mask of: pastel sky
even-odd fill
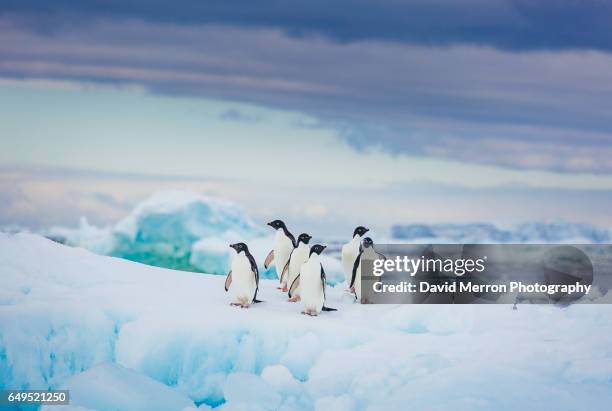
[[[370,198],[369,211],[382,230],[393,222],[568,220],[611,225],[607,207],[612,191],[612,36],[612,6],[603,1],[525,1],[521,0],[297,2],[186,1],[179,7],[166,2],[62,1],[4,1],[0,7],[0,212],[0,223],[31,226],[74,225],[81,215],[101,224],[113,222],[153,190],[182,187],[227,197],[243,204],[251,214],[263,219],[279,213],[301,221],[348,226],[363,217],[363,197]],[[282,194],[293,190],[303,195],[296,201]],[[75,202],[70,195],[90,199]]]

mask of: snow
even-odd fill
[[[277,410],[282,400],[281,397],[272,386],[261,377],[249,373],[237,372],[229,375],[224,385],[224,394],[227,404],[221,408],[225,411],[236,410]]]
[[[150,378],[116,364],[108,363],[102,363],[70,378],[59,388],[69,391],[71,407],[82,407],[86,409],[103,410],[117,409],[135,411],[175,411],[194,406],[193,402],[184,394]],[[61,411],[63,407],[47,406],[43,410],[51,411],[56,410]]]
[[[312,318],[300,315],[301,305],[288,303],[274,280],[262,280],[259,295],[265,302],[244,310],[228,306],[231,296],[223,291],[224,277],[157,268],[61,245],[32,234],[0,234],[0,387],[41,389],[71,387],[81,399],[71,405],[86,409],[136,409],[145,392],[160,403],[177,403],[176,409],[218,408],[224,410],[276,409],[281,410],[386,410],[390,409],[467,410],[573,410],[606,409],[612,398],[612,308],[608,305],[576,305],[562,309],[554,306],[522,305],[515,311],[508,305],[460,306],[361,305],[352,303],[344,282],[328,290],[328,305],[340,310]],[[131,387],[123,396],[108,394],[125,386]],[[90,383],[97,378],[104,384]]]

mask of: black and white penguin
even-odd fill
[[[309,257],[306,262],[302,265],[297,281],[301,291],[301,300],[304,305],[304,309],[301,313],[312,316],[316,316],[322,311],[336,311],[336,309],[325,306],[325,295],[326,279],[325,272],[321,263],[320,254],[327,247],[316,243],[310,250]]]
[[[231,263],[231,269],[227,276],[225,283],[225,290],[228,291],[231,285],[235,300],[230,305],[239,306],[243,308],[249,308],[250,304],[262,302],[256,299],[258,290],[259,280],[259,273],[257,265],[254,258],[245,243],[236,243],[229,246],[236,251]]]
[[[308,260],[310,252],[310,248],[308,244],[312,237],[309,234],[303,233],[298,236],[296,248],[294,248],[290,256],[289,261],[286,267],[287,273],[283,272],[283,276],[287,279],[287,284],[292,285],[296,280],[300,273],[301,266]],[[289,301],[294,302],[298,301],[300,297],[300,290],[299,284],[289,296]]]
[[[351,279],[349,287],[354,294],[357,301],[362,302],[361,283],[361,257],[365,254],[368,258],[375,259],[380,259],[387,260],[386,256],[376,251],[373,240],[369,237],[365,237],[362,242],[359,248],[359,252],[354,263],[351,275]]]
[[[362,226],[357,226],[354,231],[352,239],[342,247],[342,251],[341,255],[343,268],[346,280],[348,280],[352,277],[352,272],[355,261],[360,251],[360,247],[362,238],[369,230],[369,229]]]
[[[270,252],[265,260],[264,265],[266,269],[274,262],[281,286],[282,291],[287,293],[287,279],[283,276],[283,272],[288,262],[291,253],[295,247],[295,238],[288,230],[284,222],[278,219],[267,223],[276,230],[276,234],[274,244],[274,248]]]

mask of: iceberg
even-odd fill
[[[155,193],[137,206],[129,215],[112,227],[97,227],[88,223],[83,217],[77,229],[69,229],[56,227],[44,233],[48,238],[68,245],[85,248],[98,254],[118,257],[159,267],[221,275],[226,275],[229,270],[232,254],[229,244],[236,242],[245,242],[258,263],[261,278],[278,278],[276,267],[264,268],[263,261],[273,246],[274,238],[270,230],[257,224],[238,206],[232,202],[200,195],[192,192],[169,191]],[[340,261],[326,255],[326,263],[329,267],[328,284],[332,286],[345,280]]]
[[[291,304],[276,288],[277,280],[261,280],[260,297],[265,301],[246,310],[230,307],[231,296],[223,291],[224,277],[158,268],[62,245],[34,234],[0,234],[1,299],[0,304],[0,387],[15,389],[56,389],[67,387],[74,391],[75,403],[64,409],[138,409],[144,405],[153,410],[157,403],[179,410],[210,409],[340,410],[437,409],[481,410],[541,409],[546,410],[606,409],[612,398],[612,307],[608,305],[575,305],[563,309],[546,305],[524,305],[514,312],[509,305],[481,306],[425,305],[356,305],[341,286],[327,290],[328,305],[340,310],[313,318],[300,314],[300,303]],[[128,386],[134,392],[116,396],[112,390]]]
[[[117,224],[112,231],[114,243],[112,251],[107,254],[157,266],[193,271],[204,271],[202,267],[195,266],[191,258],[193,245],[203,239],[211,239],[215,242],[211,251],[211,260],[218,257],[218,242],[223,241],[227,244],[238,239],[244,241],[264,234],[263,229],[259,227],[237,206],[233,203],[188,192],[159,192],[154,194],[135,208],[132,213]],[[223,267],[213,266],[214,270],[206,271],[218,274],[226,274],[228,265]],[[201,256],[195,262],[201,262]],[[199,247],[201,255],[203,246]]]
[[[425,243],[558,243],[578,244],[599,243],[612,243],[612,231],[605,228],[596,227],[586,224],[559,223],[523,223],[510,228],[503,228],[492,224],[484,223],[460,224],[435,224],[431,225],[423,224],[394,225],[391,230],[393,238],[404,242]]]
[[[82,247],[99,254],[119,257],[155,266],[198,272],[205,272],[223,275],[228,271],[230,254],[228,244],[238,241],[248,242],[268,234],[266,230],[251,220],[241,208],[231,202],[204,196],[193,192],[168,191],[155,193],[141,203],[126,217],[112,227],[98,228],[88,223],[86,219],[82,219],[77,229],[54,228],[45,233],[47,237],[72,246]],[[276,274],[269,272],[264,277]]]

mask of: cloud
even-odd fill
[[[229,109],[220,114],[220,118],[224,120],[245,123],[257,123],[262,120],[260,116],[255,114],[247,113],[243,111],[235,109]]]
[[[2,11],[6,14],[17,14],[23,22],[40,31],[52,31],[59,25],[87,24],[95,19],[138,19],[156,23],[200,26],[213,24],[247,28],[266,28],[277,29],[295,37],[319,35],[341,42],[376,40],[413,44],[436,45],[474,44],[514,50],[569,49],[578,48],[608,50],[612,49],[612,3],[604,1],[592,0],[551,2],[546,0],[425,0],[406,1],[386,0],[375,1],[355,0],[286,2],[277,0],[251,1],[210,1],[190,0],[181,2],[180,6],[162,1],[101,2],[93,0],[28,1],[11,0],[3,2]]]
[[[429,156],[508,167],[594,173],[612,173],[609,107],[612,103],[612,55],[601,51],[570,50],[518,52],[465,44],[448,47],[431,47],[420,44],[353,39],[349,42],[332,41],[322,36],[288,36],[279,30],[225,25],[182,25],[146,20],[119,20],[97,19],[87,25],[55,26],[53,34],[28,30],[13,17],[5,16],[0,22],[0,77],[16,79],[42,79],[143,87],[155,93],[210,97],[303,112],[318,119],[317,126],[332,128],[356,148],[381,147],[391,153]],[[98,14],[82,9],[93,15],[104,16],[113,11]],[[224,113],[235,120],[242,115]]]

